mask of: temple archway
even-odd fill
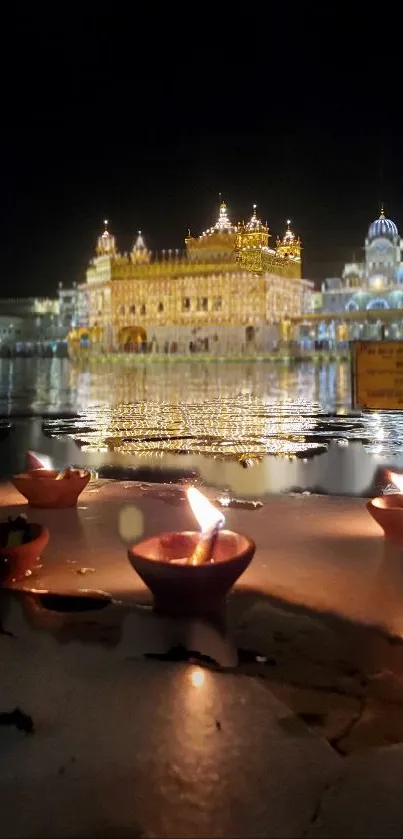
[[[372,300],[367,304],[367,308],[368,310],[377,309],[388,309],[389,307],[387,301],[382,298],[376,298]]]
[[[124,352],[139,352],[144,351],[147,341],[147,334],[144,328],[139,326],[128,326],[121,328],[118,334],[118,341],[120,349]]]
[[[247,344],[250,344],[254,342],[255,338],[255,328],[252,326],[247,326],[245,329],[245,339]]]

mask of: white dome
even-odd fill
[[[368,239],[373,240],[379,238],[386,238],[392,240],[399,235],[396,224],[391,220],[386,218],[382,209],[379,218],[372,222],[368,231]]]

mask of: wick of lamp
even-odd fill
[[[213,553],[219,530],[218,524],[216,527],[202,534],[200,539],[191,555],[187,560],[187,564],[190,565],[196,566],[208,563],[212,560]]]

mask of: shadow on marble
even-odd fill
[[[330,614],[316,612],[252,590],[237,589],[228,600],[226,614],[210,615],[201,620],[181,620],[158,614],[146,603],[131,606],[114,601],[105,593],[88,590],[82,597],[50,594],[25,594],[2,591],[0,599],[3,631],[21,639],[29,627],[48,634],[61,644],[76,643],[114,648],[120,660],[134,661],[144,659],[165,663],[183,661],[196,663],[203,667],[257,679],[315,733],[325,738],[341,756],[389,742],[403,742],[403,643],[371,627],[367,627]]]

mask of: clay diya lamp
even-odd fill
[[[53,469],[38,468],[12,477],[12,482],[15,487],[28,501],[31,507],[42,508],[53,508],[62,509],[76,506],[78,498],[90,480],[90,474],[87,470],[69,469],[60,471]]]
[[[15,519],[0,523],[0,584],[8,584],[24,580],[28,574],[33,572],[39,564],[41,555],[49,540],[49,533],[46,527],[36,523],[28,523],[25,516],[20,516]]]
[[[384,532],[386,539],[395,544],[401,544],[403,547],[403,495],[402,491],[395,491],[369,500],[366,505],[368,511]],[[403,490],[403,476],[395,473],[390,473],[391,482],[396,485],[396,490]]]
[[[156,610],[181,616],[191,616],[218,612],[222,607],[227,595],[252,560],[255,550],[255,544],[250,538],[242,534],[222,529],[226,518],[196,488],[190,488],[187,493],[192,510],[202,530],[198,531],[166,532],[145,540],[129,548],[128,555],[131,564],[153,595]]]

